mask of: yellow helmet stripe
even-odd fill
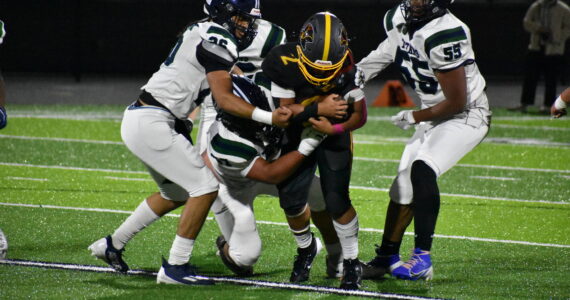
[[[331,33],[331,17],[329,13],[324,13],[325,19],[325,40],[323,56],[322,60],[325,61],[329,60],[328,58],[330,49]]]

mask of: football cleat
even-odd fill
[[[253,275],[253,269],[251,266],[245,267],[240,266],[235,263],[226,253],[224,250],[224,246],[228,243],[223,236],[223,235],[219,235],[216,240],[216,245],[218,249],[221,259],[225,266],[229,268],[233,272],[237,275],[241,277],[247,277]]]
[[[355,290],[360,288],[362,284],[362,268],[360,260],[356,259],[345,259],[343,262],[343,275],[341,281],[340,288],[348,290]]]
[[[188,263],[181,265],[171,265],[162,257],[162,265],[157,275],[157,283],[186,285],[213,285],[214,281],[198,275],[196,273],[195,267],[194,267]]]
[[[89,246],[88,249],[92,252],[91,255],[95,257],[104,261],[117,271],[122,273],[126,273],[129,269],[128,265],[124,261],[122,257],[122,253],[124,252],[124,248],[120,250],[116,249],[113,245],[111,236],[110,235],[106,237],[98,240]]]
[[[2,230],[0,228],[0,260],[1,260],[5,259],[7,254],[8,248],[8,242],[6,237]]]
[[[411,258],[407,262],[396,268],[392,271],[392,275],[399,279],[410,280],[416,280],[420,279],[431,280],[433,277],[433,269],[430,256],[430,252],[421,250],[420,248],[416,248],[413,252]]]
[[[311,245],[307,248],[297,248],[298,255],[296,255],[294,263],[293,270],[290,277],[290,282],[297,283],[303,282],[308,280],[313,261],[317,254],[321,251],[322,247],[321,241],[313,235]]]
[[[326,272],[328,277],[331,278],[341,278],[343,275],[343,260],[342,255],[340,252],[339,254],[333,255],[327,255],[326,260]]]
[[[380,255],[380,247],[377,246],[375,250],[377,254],[375,258],[368,262],[362,265],[363,271],[363,279],[380,279],[387,273],[389,274],[395,269],[403,264],[401,260],[400,255],[396,254],[390,255]]]

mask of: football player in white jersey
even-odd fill
[[[217,201],[227,211],[225,215],[224,226],[220,226],[223,234],[216,241],[222,260],[227,267],[239,276],[249,276],[253,274],[252,266],[256,263],[261,253],[261,240],[257,231],[253,208],[253,201],[257,195],[264,194],[278,196],[276,185],[291,175],[319,144],[326,135],[318,132],[311,128],[307,129],[297,150],[280,157],[280,142],[284,132],[279,128],[239,117],[220,111],[216,120],[210,127],[207,135],[208,139],[207,152],[203,154],[204,159],[221,183]],[[232,75],[234,89],[234,93],[255,106],[267,111],[275,110],[274,102],[250,79],[244,76]],[[312,191],[322,198],[318,183]]]
[[[128,267],[121,257],[125,244],[138,232],[165,214],[180,206],[185,205],[168,261],[164,260],[157,277],[157,283],[184,284],[213,284],[213,281],[196,276],[195,269],[188,264],[195,240],[204,222],[210,207],[217,194],[218,183],[211,171],[205,166],[197,147],[193,147],[189,134],[190,128],[186,127],[188,114],[201,103],[209,88],[216,97],[219,107],[240,117],[257,119],[267,124],[274,122],[280,126],[285,126],[292,112],[286,110],[264,111],[251,105],[232,93],[232,84],[229,71],[237,60],[239,44],[247,43],[256,34],[252,24],[260,15],[258,0],[207,0],[205,5],[210,14],[209,18],[192,24],[180,35],[178,41],[160,68],[142,88],[142,94],[125,112],[121,128],[121,136],[127,147],[145,164],[160,190],[142,202],[135,211],[114,233],[93,243],[89,248],[94,256],[105,261],[118,271],[126,272]]]
[[[253,80],[265,92],[271,90],[271,82],[261,70],[261,63],[271,49],[286,42],[286,33],[283,28],[264,19],[256,19],[255,24],[257,34],[250,44],[238,48],[239,54],[238,62],[234,66],[232,73],[245,75]],[[320,186],[320,178],[315,175],[310,191],[308,202],[313,222],[319,230],[323,238],[327,252],[326,269],[328,277],[341,277],[343,272],[342,259],[342,251],[339,240],[333,225],[332,220],[326,209]],[[217,113],[210,93],[204,100],[200,107],[200,123],[197,138],[197,144],[202,154],[208,146],[207,133],[209,128],[216,118]],[[230,211],[217,199],[213,204],[211,209],[222,233],[231,231],[234,223]]]
[[[407,82],[418,94],[421,100],[421,110],[403,110],[391,119],[393,123],[404,130],[414,127],[416,131],[405,147],[398,169],[398,174],[390,189],[390,202],[388,208],[382,244],[376,251],[378,255],[364,267],[364,277],[373,277],[378,269],[388,270],[396,278],[412,280],[433,278],[433,270],[430,253],[440,204],[440,195],[436,179],[447,171],[484,139],[489,129],[491,116],[485,91],[485,81],[478,69],[472,47],[470,29],[446,8],[454,0],[403,0],[401,4],[385,13],[384,22],[387,38],[372,52],[358,63],[362,80],[367,81],[374,77],[391,63],[397,64]],[[400,261],[399,250],[403,234],[413,217],[415,228],[415,247],[410,260],[405,263]]]
[[[6,127],[7,123],[7,113],[5,107],[6,102],[5,99],[5,87],[3,78],[0,72],[0,129]],[[0,20],[0,44],[2,44],[4,38],[6,34],[6,33],[3,21]]]

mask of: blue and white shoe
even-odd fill
[[[122,273],[126,273],[129,269],[128,265],[125,262],[122,257],[122,253],[124,252],[124,248],[119,250],[114,247],[113,245],[111,236],[110,235],[106,237],[98,240],[89,246],[87,249],[91,251],[91,255],[95,257],[104,261],[117,271]]]
[[[377,246],[376,250],[377,256],[365,264],[364,262],[362,266],[363,272],[363,279],[379,279],[383,278],[385,274],[391,274],[392,271],[404,264],[401,259],[399,254],[389,255],[384,255],[380,254],[380,247]]]
[[[420,279],[431,280],[433,277],[433,268],[429,251],[424,251],[419,248],[415,248],[413,252],[411,258],[405,263],[398,267],[392,271],[392,275],[399,279],[410,280],[414,281]]]
[[[214,281],[202,276],[197,275],[194,267],[188,263],[181,265],[171,265],[162,257],[162,265],[158,273],[157,278],[157,283],[187,285],[213,285]]]

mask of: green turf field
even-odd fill
[[[570,299],[570,118],[553,120],[539,116],[524,117],[501,110],[495,110],[492,129],[486,140],[439,179],[442,203],[433,250],[434,280],[430,282],[405,282],[390,278],[380,281],[364,280],[364,290],[379,293],[435,298],[482,299],[522,298],[543,299]],[[107,266],[90,256],[87,245],[112,232],[143,199],[156,189],[142,165],[121,143],[119,130],[122,106],[26,106],[10,105],[9,110],[9,126],[0,132],[0,227],[9,238],[8,260],[100,266]],[[156,284],[154,277],[58,269],[0,264],[0,299],[29,298],[114,298],[285,299],[310,299],[335,298],[341,295],[311,291],[221,283],[211,287],[164,286]],[[355,133],[355,159],[351,184],[351,196],[359,215],[361,230],[359,237],[360,259],[367,261],[374,256],[374,244],[380,243],[388,197],[387,191],[395,174],[400,154],[411,131],[403,131],[389,123],[387,118],[398,110],[370,108],[368,123]],[[260,197],[254,205],[264,248],[252,280],[287,283],[295,253],[294,241],[285,224],[285,219],[276,198]],[[161,255],[167,256],[176,228],[177,216],[164,217],[136,236],[126,248],[125,259],[131,268],[157,272]],[[219,233],[215,222],[209,219],[197,241],[191,262],[206,276],[233,277],[216,255],[215,239]],[[317,258],[307,285],[338,288],[339,281],[325,278],[325,256],[323,251]],[[405,259],[412,247],[413,237],[407,234],[402,248]]]

